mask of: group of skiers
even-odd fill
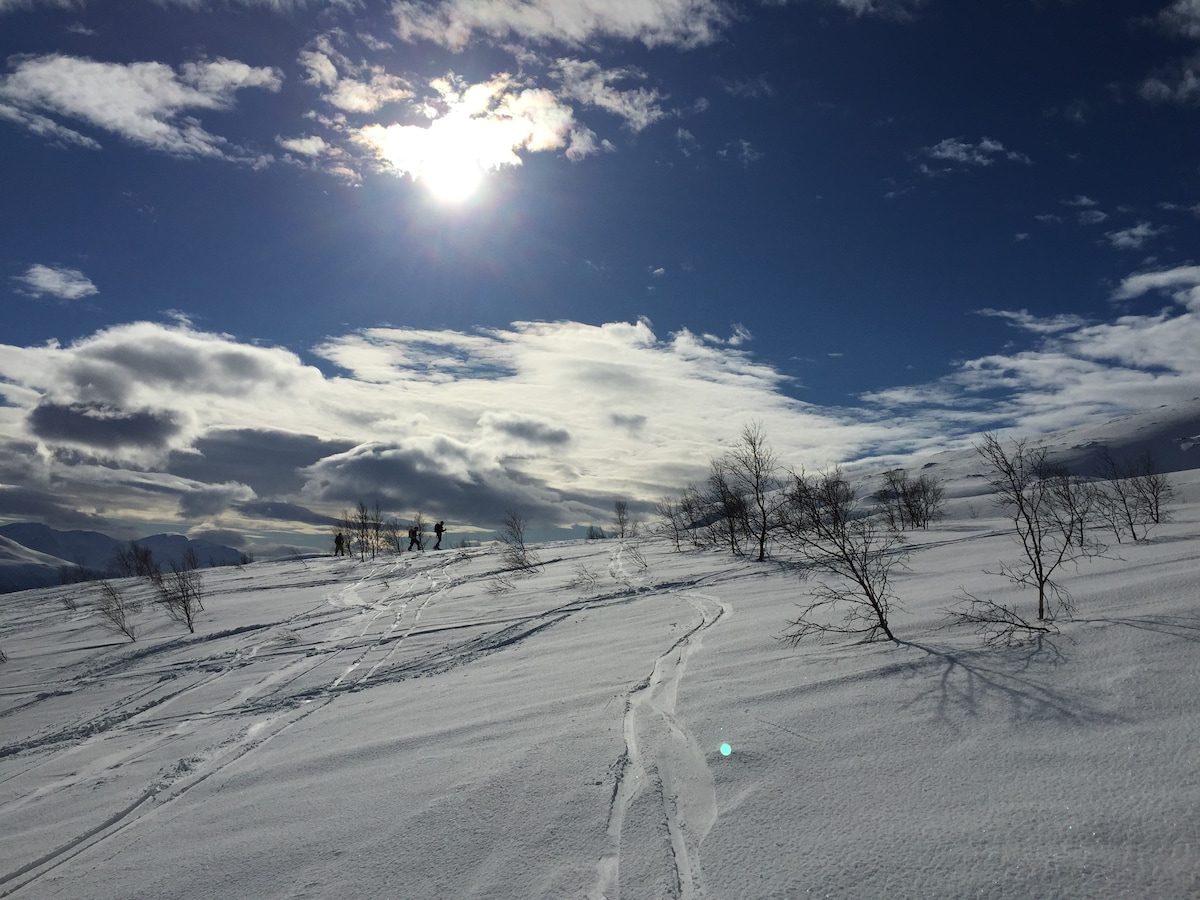
[[[339,530],[334,537],[334,556],[352,556],[351,543]],[[409,544],[407,550],[424,550],[422,531],[421,527],[414,524],[408,530]],[[433,549],[440,550],[443,536],[446,532],[444,521],[438,521],[433,528],[436,539]]]

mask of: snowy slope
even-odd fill
[[[9,590],[22,590],[53,585],[61,582],[61,568],[70,564],[63,560],[31,549],[0,535],[0,591]]]
[[[102,575],[110,571],[117,548],[128,547],[127,543],[98,532],[77,530],[60,531],[38,523],[11,523],[0,527],[0,537],[37,553],[23,571],[24,577],[0,563],[0,593],[36,586],[47,586],[61,582],[61,570],[64,566],[75,570],[81,565],[92,573]],[[172,563],[181,564],[189,547],[195,550],[202,567],[213,565],[236,565],[241,557],[240,551],[202,539],[192,540],[181,534],[158,534],[139,539],[137,544],[151,551],[154,560],[166,570]],[[36,567],[39,560],[45,563],[39,572]]]
[[[943,611],[962,590],[1003,601],[1032,602],[992,573],[1016,548],[987,506],[920,534],[892,624],[902,644],[812,643],[793,650],[776,639],[807,589],[792,569],[709,553],[677,553],[659,541],[566,543],[539,547],[546,566],[531,579],[507,575],[494,549],[415,554],[363,563],[323,558],[205,571],[205,608],[194,636],[149,607],[138,615],[136,644],[103,630],[89,606],[94,584],[0,596],[0,819],[0,894],[43,898],[590,898],[974,897],[1193,898],[1200,895],[1200,696],[1200,547],[1197,473],[1182,473],[1174,522],[1067,577],[1080,611],[1059,636],[1016,650],[984,649],[972,634],[942,629]],[[68,613],[59,598],[75,590],[80,609]]]

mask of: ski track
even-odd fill
[[[376,568],[319,604],[284,621],[240,630],[256,641],[236,648],[221,661],[214,658],[190,659],[161,670],[142,668],[127,675],[140,680],[159,674],[152,684],[129,692],[88,719],[59,730],[0,747],[0,758],[30,754],[30,764],[6,776],[0,784],[37,776],[38,770],[68,771],[68,775],[45,776],[39,788],[0,806],[0,816],[8,817],[43,796],[103,778],[108,771],[134,763],[175,742],[186,742],[193,719],[227,718],[236,726],[230,735],[215,744],[195,750],[164,769],[131,802],[87,830],[10,872],[0,874],[0,898],[17,893],[80,853],[125,830],[148,813],[177,798],[336,699],[341,692],[360,689],[395,656],[401,645],[417,628],[421,611],[456,583],[446,572],[458,558],[453,556],[441,570],[415,572],[380,601],[363,600],[364,586],[393,576],[400,563]],[[216,686],[224,676],[272,655],[259,653],[272,641],[261,636],[264,631],[289,633],[308,619],[324,620],[328,606],[361,609],[348,626],[336,628],[327,640],[344,639],[349,626],[354,637],[329,653],[310,645],[291,649],[302,657],[287,665],[270,664],[263,677],[238,690],[224,700],[207,706],[203,715],[163,716],[172,702],[188,694]],[[131,653],[93,672],[84,683],[44,692],[21,708],[95,684],[101,675],[109,679],[123,677],[139,661],[162,655],[163,650],[200,645],[229,632],[207,638],[187,638]],[[322,688],[289,694],[287,687],[357,649],[357,656],[338,667],[339,674]],[[71,766],[71,757],[98,741],[109,741],[117,748],[90,766]],[[381,633],[371,634],[377,620],[391,616]],[[407,609],[419,598],[407,627],[402,627]],[[355,672],[365,666],[367,672],[354,679]],[[259,717],[245,725],[247,715]]]
[[[646,815],[645,805],[654,805],[667,836],[667,866],[674,879],[674,896],[680,900],[698,900],[704,896],[700,846],[718,818],[715,785],[702,748],[675,714],[679,688],[690,657],[701,649],[703,633],[731,609],[716,597],[690,590],[667,590],[689,603],[699,615],[699,621],[655,660],[651,673],[626,694],[623,721],[624,750],[616,764],[616,774],[607,823],[607,847],[597,864],[597,881],[587,900],[620,900],[621,864],[644,870],[661,862],[652,857],[662,852],[659,841],[628,838],[624,833],[626,821],[637,806],[640,815]],[[640,584],[648,581],[644,560],[635,555],[635,571],[631,573],[624,557],[629,555],[623,546],[614,551],[609,573],[619,580]]]
[[[622,826],[629,809],[644,796],[654,796],[669,839],[668,864],[674,875],[677,898],[703,897],[698,847],[716,819],[715,791],[702,750],[674,715],[677,692],[689,657],[701,648],[701,634],[729,610],[723,602],[692,590],[699,582],[652,585],[646,563],[634,546],[622,543],[613,552],[608,572],[621,588],[528,615],[420,628],[421,614],[458,583],[449,570],[465,557],[453,556],[440,568],[409,572],[409,562],[377,565],[318,604],[285,620],[202,636],[187,636],[106,660],[77,683],[54,685],[3,715],[102,683],[128,677],[136,686],[83,721],[0,747],[0,759],[28,757],[28,764],[0,778],[0,786],[23,779],[40,779],[39,787],[0,804],[0,816],[10,817],[43,796],[111,777],[107,774],[177,745],[184,754],[160,769],[143,789],[131,791],[129,803],[44,854],[0,876],[0,898],[19,893],[76,856],[135,825],[140,819],[183,795],[348,692],[447,671],[526,640],[584,610],[672,594],[696,609],[700,620],[655,661],[651,674],[626,694],[623,727],[626,749],[619,760],[608,820],[608,847],[597,865],[598,881],[591,900],[618,900],[621,854],[654,853],[654,847],[622,847]],[[204,711],[172,715],[171,704],[198,691],[217,692],[229,674],[257,664],[264,671],[218,700],[190,706]],[[410,637],[500,627],[425,651],[406,661],[396,658]],[[228,720],[232,729],[226,737],[205,747],[187,743],[200,721]],[[231,637],[245,641],[219,655],[167,659],[168,652],[195,649]],[[72,758],[104,740],[115,748],[89,765],[73,766]],[[356,611],[321,638],[304,640],[300,634],[328,626],[336,610]],[[343,583],[331,577],[313,585]]]

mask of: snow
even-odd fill
[[[985,648],[971,632],[944,628],[944,611],[964,591],[1029,608],[1034,599],[991,572],[1018,551],[987,499],[956,488],[949,519],[916,536],[892,625],[901,643],[812,642],[794,649],[778,639],[807,589],[792,568],[708,552],[677,552],[656,538],[540,545],[544,569],[500,591],[501,556],[490,547],[354,561],[318,557],[203,571],[205,597],[195,636],[151,607],[136,615],[136,643],[104,630],[92,608],[95,585],[48,588],[0,596],[0,847],[0,895],[45,898],[625,898],[1180,898],[1200,896],[1200,472],[1177,472],[1174,520],[1065,576],[1079,609],[1058,635],[1012,649]],[[114,581],[131,596],[146,588]]]

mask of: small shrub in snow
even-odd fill
[[[904,566],[909,555],[902,536],[875,517],[857,514],[855,492],[837,469],[815,476],[793,473],[791,486],[787,490],[786,537],[817,581],[812,591],[813,596],[782,637],[794,646],[811,634],[859,634],[869,641],[882,637],[896,641],[889,624],[889,614],[896,601],[890,581],[894,568]],[[829,615],[841,615],[840,621],[830,621]]]
[[[102,618],[104,626],[125,636],[131,641],[136,641],[136,628],[130,617],[141,610],[141,602],[126,599],[108,580],[101,580],[100,585],[100,596],[95,606],[96,613]]]

